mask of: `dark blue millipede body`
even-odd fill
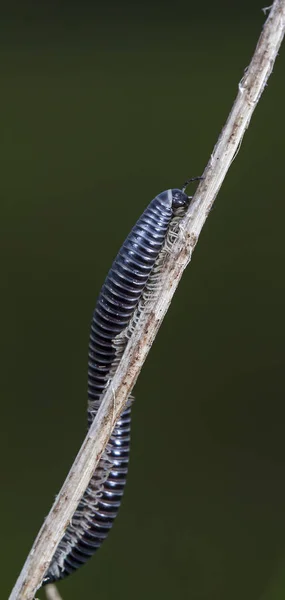
[[[88,413],[88,425],[89,427],[98,410],[103,392],[114,372],[117,349],[115,338],[127,328],[134,313],[165,240],[169,226],[176,210],[189,204],[189,197],[185,194],[186,184],[184,188],[168,190],[161,193],[152,200],[129,234],[119,252],[107,276],[99,295],[92,319],[89,348],[88,393],[89,402]],[[50,583],[65,577],[83,564],[100,546],[107,536],[119,509],[125,486],[129,460],[131,408],[130,402],[118,420],[104,453],[86,491],[79,503],[78,507],[59,544],[44,578],[43,584]]]

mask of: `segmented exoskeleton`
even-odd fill
[[[127,331],[140,301],[144,294],[152,293],[152,288],[147,288],[148,281],[155,268],[175,215],[189,205],[189,197],[184,193],[190,179],[182,189],[170,189],[159,194],[150,203],[129,234],[119,252],[107,276],[99,295],[92,319],[89,348],[88,393],[88,427],[93,420],[100,405],[102,394],[114,373],[127,341]],[[130,444],[131,398],[128,405],[118,420],[97,468],[57,548],[43,581],[43,585],[63,578],[81,566],[96,551],[107,536],[119,509],[126,481],[128,467]]]

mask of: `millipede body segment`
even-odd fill
[[[179,208],[188,206],[189,198],[185,193],[186,183],[184,188],[168,190],[156,196],[150,203],[129,234],[119,252],[107,276],[99,295],[92,319],[89,348],[88,393],[88,427],[91,424],[99,408],[103,392],[113,376],[127,340],[124,336],[147,287],[147,283],[163,247],[170,224]],[[125,486],[128,467],[130,444],[131,398],[127,406],[117,422],[104,453],[64,535],[57,547],[43,581],[43,585],[63,578],[81,566],[100,546],[107,536],[119,509]],[[118,344],[118,339],[123,341]]]

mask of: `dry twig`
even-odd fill
[[[62,600],[62,598],[59,593],[55,585],[54,584],[50,584],[45,587],[46,596],[47,600]]]

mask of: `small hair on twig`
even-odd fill
[[[265,16],[267,13],[268,12],[269,12],[272,7],[272,5],[269,6],[265,7],[264,7],[261,9]]]

